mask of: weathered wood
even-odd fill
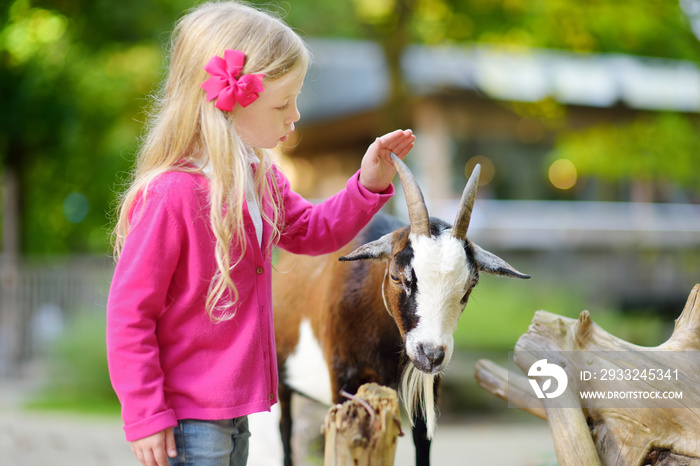
[[[544,407],[541,402],[533,395],[532,390],[526,378],[520,374],[511,372],[495,363],[489,360],[481,359],[475,364],[475,377],[479,385],[486,390],[500,398],[525,411],[546,421],[546,416]]]
[[[559,466],[600,466],[601,464],[593,439],[587,425],[585,414],[580,409],[562,408],[547,408],[548,400],[544,400],[546,416],[550,429]],[[568,392],[563,395],[571,398],[572,394]],[[570,398],[569,403],[575,401]]]
[[[514,362],[525,375],[536,361],[547,358],[567,371],[569,385],[574,387],[555,400],[547,398],[539,400],[528,386],[528,379],[519,374],[503,369],[488,361],[478,361],[476,368],[477,383],[486,390],[541,418],[542,406],[552,434],[558,462],[561,466],[586,464],[621,465],[627,466],[700,465],[700,372],[697,364],[700,358],[696,353],[700,348],[700,285],[696,285],[691,292],[685,307],[677,321],[672,336],[664,343],[656,347],[640,347],[610,335],[592,321],[587,311],[582,312],[578,319],[572,319],[541,311],[537,312],[527,333],[517,341],[514,353]],[[611,407],[599,400],[580,400],[577,395],[580,390],[595,391],[610,390],[610,381],[592,377],[584,381],[576,375],[591,368],[632,369],[657,368],[664,372],[677,370],[681,378],[654,380],[615,380],[615,390],[624,393],[640,390],[640,384],[647,391],[682,392],[683,398],[671,407],[655,399],[639,399],[625,407]]]
[[[394,464],[394,460],[398,436],[402,435],[400,425],[398,398],[394,389],[372,383],[362,385],[355,396],[348,395],[349,401],[331,407],[325,419],[323,428],[325,435],[324,466],[390,466]]]

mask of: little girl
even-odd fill
[[[248,445],[247,414],[269,410],[277,400],[277,373],[271,300],[271,251],[276,246],[299,254],[320,254],[334,251],[350,241],[393,194],[390,151],[404,158],[412,148],[415,139],[410,130],[398,130],[376,139],[364,155],[359,172],[348,181],[346,188],[320,205],[312,205],[291,190],[288,181],[274,164],[271,150],[291,134],[300,116],[296,103],[310,59],[305,43],[281,21],[255,9],[232,2],[202,4],[180,20],[173,33],[169,71],[163,92],[138,157],[133,183],[123,196],[116,232],[115,256],[118,260],[107,304],[107,346],[111,381],[121,403],[125,434],[138,460],[145,466],[173,464],[212,465],[246,464]]]

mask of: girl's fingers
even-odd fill
[[[144,466],[168,466],[168,456],[176,456],[176,450],[173,432],[173,428],[170,428],[145,438],[130,443],[132,451],[140,463]]]
[[[412,146],[415,140],[415,136],[413,135],[411,130],[401,131],[399,129],[399,133],[393,141],[396,150],[403,151],[409,147]]]
[[[407,142],[407,143],[401,145],[393,148],[391,152],[395,153],[399,158],[404,159],[413,148],[415,143],[411,142]]]
[[[397,130],[386,134],[378,138],[381,144],[387,146],[387,147],[402,143],[404,141],[416,138],[413,135],[411,130]]]
[[[394,153],[402,158],[413,148],[415,137],[410,130],[397,130],[380,137],[377,141],[379,144],[379,149],[387,150]]]
[[[166,429],[165,440],[165,445],[166,451],[168,456],[173,457],[173,458],[177,456],[177,452],[173,428]]]
[[[152,464],[159,466],[168,466],[168,463],[167,456],[165,453],[165,449],[160,449],[153,451],[154,463]]]
[[[411,151],[414,146],[414,142],[413,140],[410,140],[406,141],[402,144],[396,147],[394,151],[393,152],[397,154],[402,159]]]

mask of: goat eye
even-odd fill
[[[390,275],[391,280],[395,283],[398,284],[402,283],[401,282],[400,278],[394,275]]]

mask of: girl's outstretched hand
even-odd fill
[[[410,129],[406,130],[397,130],[379,137],[370,145],[363,158],[361,164],[361,169],[359,181],[368,190],[375,193],[380,193],[387,189],[396,172],[390,158],[390,153],[394,153],[402,159],[410,152],[414,145],[415,137]]]

